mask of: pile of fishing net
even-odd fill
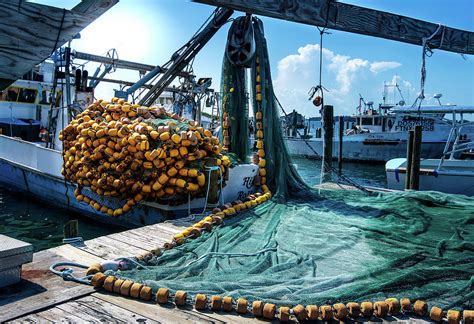
[[[106,272],[112,282],[137,282],[152,289],[152,297],[162,288],[168,288],[173,295],[182,290],[194,297],[200,294],[247,299],[249,303],[262,301],[282,306],[333,304],[339,302],[378,300],[389,297],[419,299],[444,307],[472,308],[474,300],[474,200],[467,197],[415,192],[368,195],[362,192],[350,191],[337,191],[320,194],[306,185],[292,165],[279,124],[279,110],[273,93],[267,49],[260,22],[255,19],[256,57],[251,68],[252,84],[260,83],[260,88],[252,95],[254,111],[262,112],[267,183],[274,196],[270,201],[232,216],[226,216],[222,225],[212,231],[141,262],[146,268]],[[223,91],[227,98],[225,108],[231,131],[238,132],[240,137],[230,136],[228,146],[242,159],[248,159],[248,146],[245,140],[248,130],[244,103],[245,90],[237,86],[245,83],[243,68],[234,66],[224,57]]]
[[[98,211],[117,217],[130,210],[134,205],[143,200],[156,201],[165,204],[176,205],[203,194],[206,188],[205,162],[212,158],[212,164],[219,167],[222,181],[227,177],[231,159],[221,152],[222,148],[219,139],[193,121],[186,120],[175,114],[168,113],[161,107],[147,107],[128,103],[123,99],[113,98],[111,102],[100,100],[92,104],[84,111],[77,115],[61,133],[60,138],[63,142],[63,153],[64,161],[63,174],[67,180],[79,184],[75,194],[76,198],[89,204]],[[107,199],[94,199],[82,192],[82,187],[86,187],[102,198],[115,197],[126,201],[124,205],[113,209],[99,202]]]
[[[401,194],[385,194],[369,196],[359,192],[332,192],[311,201],[293,198],[283,204],[272,201],[225,220],[220,228],[166,252],[160,257],[147,263],[148,270],[138,269],[113,273],[118,277],[145,283],[155,290],[163,286],[173,291],[183,290],[193,297],[197,294],[243,297],[250,301],[261,300],[279,305],[332,304],[338,302],[383,300],[388,297],[420,299],[442,307],[462,307],[472,310],[474,299],[474,199],[431,193],[412,192]]]

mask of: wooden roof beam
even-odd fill
[[[322,27],[376,37],[383,38],[416,45],[422,45],[422,38],[431,36],[438,28],[438,24],[390,13],[329,0],[204,0],[193,0],[193,1],[210,5],[229,8],[239,11]],[[440,31],[429,43],[430,47],[463,54],[474,54],[474,32],[445,27],[443,38]]]

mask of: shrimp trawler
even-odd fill
[[[406,155],[407,146],[407,132],[416,125],[422,125],[423,139],[421,150],[421,156],[425,158],[441,158],[447,141],[453,140],[449,138],[453,123],[459,122],[459,120],[452,120],[453,116],[459,118],[459,114],[455,114],[456,110],[470,108],[453,105],[443,105],[440,100],[441,94],[436,95],[440,106],[428,106],[412,107],[406,106],[403,99],[396,103],[390,103],[386,102],[388,86],[399,88],[397,84],[391,85],[384,84],[384,103],[379,104],[379,108],[374,108],[374,102],[366,102],[360,97],[357,112],[352,118],[353,122],[346,121],[343,126],[344,130],[342,150],[342,159],[350,161],[369,161],[386,162],[391,159]],[[316,156],[315,151],[318,155],[323,155],[323,140],[320,132],[316,132],[318,137],[304,139],[297,137],[288,137],[286,141],[292,155]],[[462,129],[459,142],[467,142],[474,139],[474,126],[466,125]],[[337,131],[333,140],[333,158],[337,158],[339,153]],[[443,113],[429,113],[433,108],[442,109]],[[309,148],[305,141],[313,148]]]
[[[177,51],[171,60],[162,66],[153,66],[120,60],[112,54],[104,57],[72,51],[69,46],[61,48],[52,55],[50,60],[37,65],[21,79],[5,85],[0,94],[0,173],[0,184],[7,188],[30,194],[36,198],[99,220],[127,226],[136,226],[153,223],[198,212],[244,198],[255,192],[254,179],[259,173],[259,165],[242,163],[221,154],[222,144],[211,132],[200,127],[199,121],[188,120],[153,104],[160,101],[160,95],[165,91],[184,92],[168,86],[176,76],[185,76],[191,87],[185,89],[200,99],[209,92],[210,79],[194,82],[194,76],[181,69],[198,53],[200,48],[217,30],[214,20],[206,26],[184,47]],[[149,72],[136,83],[116,81],[130,86],[127,90],[116,92],[119,97],[108,103],[102,101],[93,103],[93,92],[98,83],[105,80],[106,72],[118,67]],[[103,63],[91,78],[85,69],[76,68],[74,62],[79,59]],[[128,103],[124,98],[143,88],[151,91],[141,98],[140,104]],[[221,10],[216,17],[219,24],[224,24],[233,11]],[[117,142],[124,139],[134,138],[122,146]],[[158,77],[158,82],[147,84],[150,79]],[[200,110],[192,116],[200,120]]]
[[[86,203],[78,201],[74,198],[74,192],[76,185],[65,180],[61,173],[63,165],[63,155],[61,143],[58,139],[59,132],[52,132],[53,137],[49,142],[45,142],[48,128],[48,112],[50,108],[49,95],[53,88],[48,79],[42,81],[20,80],[1,92],[2,100],[0,104],[2,115],[0,119],[0,128],[4,135],[0,135],[0,183],[6,188],[27,193],[43,201],[78,212],[102,221],[118,223],[122,225],[137,225],[154,223],[170,218],[186,215],[191,211],[201,210],[206,204],[206,196],[172,206],[150,202],[143,202],[124,215],[119,219],[107,216]],[[258,165],[239,164],[229,169],[226,184],[222,189],[219,202],[241,199],[250,193],[254,192],[253,180],[258,171]],[[60,125],[67,122],[67,109],[58,108],[55,122]],[[43,63],[42,69],[51,64]],[[207,206],[214,206],[208,202]]]

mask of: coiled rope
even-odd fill
[[[75,270],[69,267],[73,267],[85,269],[88,269],[88,266],[83,265],[79,263],[73,262],[57,262],[52,264],[49,268],[50,271],[57,275],[62,277],[66,281],[72,281],[88,285],[91,285],[91,280],[94,275],[88,275],[81,277],[77,277],[73,275],[74,271]],[[57,267],[63,267],[66,266],[70,266],[61,270],[56,270]]]

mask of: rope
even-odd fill
[[[66,9],[63,9],[63,13],[60,25],[58,31],[57,37],[51,53],[50,55],[52,55],[55,51],[59,41],[59,39],[64,22],[65,19]],[[21,4],[21,1],[20,2]]]
[[[197,259],[190,262],[183,267],[186,268],[192,264],[199,261],[204,258],[211,256],[219,256],[227,257],[225,256],[232,257],[248,257],[255,256],[268,252],[273,251],[273,252],[277,250],[276,246],[271,248],[266,248],[253,253],[235,253],[215,252],[211,252],[204,254]],[[181,267],[183,266],[178,266]]]
[[[143,265],[135,260],[135,259],[127,257],[120,257],[113,260],[116,261],[127,261],[135,265],[136,265],[137,268],[142,268],[146,270],[151,270],[151,269]]]
[[[64,116],[64,84],[62,81],[61,86],[61,104],[62,108],[58,111],[62,114],[61,117],[61,129],[65,129]],[[69,193],[69,189],[67,183],[66,177],[63,177],[65,190],[65,195],[67,203],[67,208],[69,211],[70,207],[70,201],[68,193]],[[64,146],[62,149],[63,162],[65,153]],[[54,130],[54,137],[56,137],[57,127],[57,125]],[[53,145],[55,139],[53,137]],[[67,115],[69,119],[69,117],[69,112]],[[69,107],[68,105],[68,109],[69,111]],[[68,124],[69,122],[69,120],[68,119]],[[53,90],[56,91],[56,89]],[[58,37],[59,39],[59,34]]]
[[[339,173],[338,169],[334,168],[331,164],[326,167],[338,177],[338,179],[341,179],[345,181],[351,185],[364,192],[369,193],[369,191],[364,187],[353,180]],[[316,157],[317,159],[322,161],[322,158],[316,151],[308,142],[308,140],[302,137],[301,138],[301,134],[297,128],[296,131],[299,137],[303,140],[305,144],[313,153]],[[276,101],[287,118],[288,118],[288,115],[281,104],[275,94],[274,96]]]
[[[414,103],[413,103],[412,107],[416,107],[418,103],[418,109],[420,109],[422,101],[425,99],[424,90],[425,90],[426,72],[426,56],[431,57],[433,53],[429,45],[429,41],[431,41],[441,30],[441,38],[439,48],[441,47],[444,41],[445,31],[446,27],[444,25],[438,24],[438,28],[430,35],[432,36],[422,38],[422,59],[421,70],[420,91],[420,95],[416,98]]]
[[[57,275],[62,277],[64,281],[72,281],[84,284],[91,285],[90,279],[94,276],[92,275],[77,278],[73,274],[74,270],[71,268],[65,268],[61,270],[56,270],[57,267],[71,266],[84,269],[88,269],[88,267],[84,265],[78,263],[72,262],[57,262],[52,264],[49,268],[50,271]]]

